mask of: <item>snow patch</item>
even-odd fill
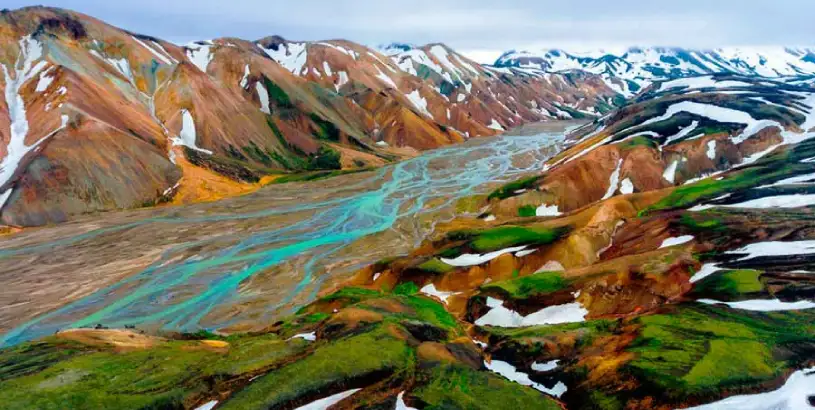
[[[418,89],[412,92],[405,95],[407,98],[419,112],[423,115],[428,117],[433,118],[431,114],[427,109],[427,100],[423,97],[421,95]]]
[[[525,386],[531,387],[543,393],[559,398],[567,391],[567,387],[564,383],[559,382],[551,389],[544,386],[531,380],[528,374],[519,371],[509,363],[497,360],[493,360],[490,362],[484,362],[486,368],[493,372],[502,376],[509,380]]]
[[[663,241],[659,249],[675,246],[681,245],[689,242],[693,240],[695,236],[689,235],[684,235],[686,236],[668,238]]]
[[[395,82],[386,74],[382,72],[379,68],[380,67],[376,67],[378,73],[376,77],[392,88],[396,89],[398,88]]]
[[[489,297],[486,305],[492,309],[474,323],[479,326],[492,326],[510,328],[524,327],[540,325],[584,322],[586,316],[589,312],[578,302],[561,305],[549,306],[529,315],[524,316],[503,306],[503,301]]]
[[[548,217],[559,216],[563,214],[559,210],[558,205],[550,205],[544,204],[536,208],[536,216],[541,217]]]
[[[245,89],[248,83],[248,79],[251,72],[250,73],[250,68],[249,64],[246,64],[245,67],[243,76],[240,82],[240,86]]]
[[[663,174],[663,178],[672,184],[676,183],[675,182],[675,176],[677,168],[679,162],[678,160],[674,160],[666,169]]]
[[[726,252],[728,254],[746,254],[748,255],[738,260],[743,261],[758,257],[771,256],[789,256],[796,255],[815,254],[815,240],[805,240],[803,241],[796,241],[788,242],[772,241],[756,243],[748,245],[739,249]]]
[[[459,267],[464,267],[480,265],[496,258],[504,254],[517,252],[525,250],[528,246],[521,246],[517,247],[512,247],[488,253],[482,255],[476,254],[463,254],[453,259],[441,258],[441,261],[449,265]]]
[[[1,64],[5,81],[5,101],[8,108],[10,127],[10,133],[8,143],[6,147],[7,154],[0,162],[0,187],[6,187],[6,191],[0,194],[0,210],[11,195],[11,189],[8,185],[23,159],[43,142],[66,127],[69,118],[65,115],[61,115],[61,125],[35,142],[31,145],[25,144],[29,129],[25,103],[21,91],[25,84],[38,75],[49,64],[42,57],[42,44],[29,36],[24,36],[19,41],[20,53],[16,63],[11,64],[15,72],[13,78],[6,65]],[[40,60],[37,64],[33,63]]]
[[[692,408],[689,410],[722,410],[729,409],[752,410],[804,410],[812,408],[808,402],[810,396],[815,395],[815,367],[794,372],[782,387],[776,390],[768,392],[748,395],[732,396],[716,402]]]
[[[447,304],[447,299],[452,296],[460,294],[462,292],[452,292],[440,291],[436,289],[435,285],[431,283],[427,285],[420,289],[420,292],[424,294],[429,296],[438,298],[440,300],[445,304]]]
[[[171,65],[174,63],[168,57],[160,53],[155,49],[144,42],[140,40],[135,36],[131,36],[136,42],[146,49],[155,57],[160,61],[167,65]],[[162,50],[166,52],[161,45],[151,41],[151,43],[157,46],[161,47]]]
[[[182,119],[182,127],[178,137],[171,138],[173,146],[185,146],[194,150],[212,155],[212,151],[211,151],[197,147],[196,142],[197,136],[194,119],[191,113],[185,109],[181,110]]]
[[[815,308],[815,303],[808,301],[786,302],[775,299],[764,300],[760,299],[749,300],[733,302],[727,302],[709,299],[699,299],[698,302],[705,304],[712,305],[723,304],[735,309],[769,312],[776,311],[805,310]]]
[[[405,392],[403,391],[398,394],[396,404],[395,410],[417,410],[416,408],[410,407],[406,405],[403,399]]]
[[[297,334],[288,339],[288,340],[292,340],[296,338],[305,339],[303,340],[314,342],[312,341],[316,341],[316,332],[310,332],[312,333],[307,333]]]
[[[264,85],[259,81],[255,83],[256,89],[261,105],[260,109],[263,113],[267,114],[271,114],[270,107],[270,101],[268,92]]]
[[[632,194],[634,191],[634,187],[632,181],[629,179],[631,178],[627,178],[622,181],[620,188],[620,193],[624,195]]]
[[[610,199],[619,188],[619,180],[623,159],[619,159],[619,160],[615,169],[612,173],[610,177],[609,186],[606,193],[603,197],[602,200]]]
[[[695,283],[702,280],[716,272],[722,270],[715,264],[705,264],[690,278],[690,283]]]
[[[712,140],[707,143],[708,148],[706,153],[708,158],[712,160],[716,159],[716,146],[717,144],[715,140]]]
[[[340,393],[315,401],[303,406],[297,408],[294,410],[325,410],[347,398],[351,396],[362,389],[353,389]]]
[[[271,48],[263,49],[265,53],[279,64],[292,73],[299,76],[303,74],[304,67],[307,62],[307,44],[291,42],[284,45],[279,45],[277,51]]]
[[[541,363],[535,362],[531,365],[532,370],[539,372],[547,372],[553,370],[557,368],[559,364],[559,360],[553,360],[545,363]]]
[[[815,194],[791,194],[793,195],[772,196],[760,198],[734,204],[719,205],[719,206],[729,208],[753,208],[758,209],[781,208],[794,208],[815,205]]]
[[[191,62],[201,71],[205,73],[207,72],[207,68],[213,57],[213,55],[210,44],[205,44],[191,43],[186,46],[186,53]]]
[[[218,400],[212,400],[196,408],[195,410],[211,410],[218,404]]]

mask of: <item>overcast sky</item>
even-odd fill
[[[481,62],[492,62],[503,51],[511,49],[563,48],[577,50],[655,45],[697,47],[712,47],[742,45],[815,45],[815,0],[684,0],[662,1],[640,0],[505,0],[499,1],[477,0],[104,0],[2,0],[2,7],[15,8],[39,3],[71,9],[92,15],[120,27],[179,43],[226,36],[254,39],[273,34],[296,40],[312,40],[344,38],[372,46],[396,41],[414,43],[443,42]]]

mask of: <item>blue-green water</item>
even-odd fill
[[[136,229],[163,235],[188,226],[229,223],[229,229],[188,240],[183,235],[153,263],[139,273],[17,326],[0,338],[0,345],[8,345],[54,333],[59,329],[90,326],[100,323],[110,327],[133,325],[184,331],[217,328],[247,320],[266,320],[290,312],[293,307],[313,299],[327,278],[377,261],[365,259],[369,252],[357,242],[371,235],[385,236],[398,225],[405,226],[425,215],[449,213],[460,198],[487,192],[495,185],[541,169],[543,162],[554,153],[563,132],[524,136],[509,136],[486,139],[428,152],[418,157],[363,175],[340,177],[322,182],[313,202],[304,199],[313,185],[300,185],[304,195],[295,201],[263,209],[239,210],[225,209],[203,214],[178,211],[158,216],[148,215],[143,218],[37,244],[0,250],[0,270],[6,260],[51,252],[67,254],[98,239]],[[277,293],[257,291],[246,285],[255,276],[274,269],[286,274],[286,280],[265,285],[276,289]],[[224,314],[224,308],[247,300],[256,300],[250,318],[244,309]],[[242,199],[246,201],[263,201],[274,196],[275,187],[268,187],[265,192]],[[267,229],[239,229],[270,218],[279,218]],[[336,271],[324,267],[348,260],[355,261]],[[428,232],[418,232],[415,241]]]

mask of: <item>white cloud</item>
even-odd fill
[[[106,0],[50,0],[49,5],[81,11],[127,29],[177,41],[229,36],[254,39],[273,34],[300,40],[343,38],[369,45],[375,45],[394,41],[416,43],[443,42],[457,49],[465,50],[479,61],[489,61],[491,56],[509,49],[532,49],[549,48],[578,49],[658,45],[668,46],[711,47],[735,45],[807,45],[815,42],[815,26],[808,21],[815,12],[815,2],[808,0],[779,0],[769,3],[764,0],[686,0],[669,3],[646,0],[584,0],[580,2],[541,0],[414,0],[410,2],[391,0],[231,0],[227,8],[221,0],[124,0],[113,2]],[[12,8],[30,5],[31,0],[5,0],[4,7]]]

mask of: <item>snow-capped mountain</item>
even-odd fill
[[[515,67],[534,68],[550,72],[562,72],[570,70],[580,70],[601,75],[610,87],[626,96],[631,96],[655,81],[702,74],[725,73],[753,76],[772,77],[783,77],[815,74],[815,48],[752,47],[748,48],[724,48],[705,50],[660,47],[636,48],[621,50],[605,50],[583,53],[569,52],[555,49],[537,52],[521,51],[510,51],[500,56],[494,65],[501,67]]]

